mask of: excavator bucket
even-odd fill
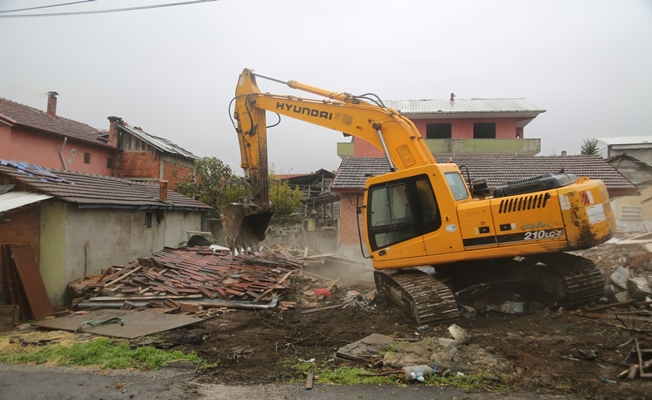
[[[270,210],[263,210],[254,203],[245,199],[234,203],[230,203],[221,209],[220,216],[226,239],[226,245],[234,252],[233,250],[256,251],[260,242],[264,240],[266,231],[274,211],[273,205]]]

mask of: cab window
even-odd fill
[[[441,226],[441,220],[434,192],[426,175],[422,175],[381,184],[370,187],[369,197],[368,218],[369,223],[368,230],[372,249],[374,250],[407,240],[437,229]]]
[[[463,200],[469,198],[469,194],[465,183],[459,173],[455,172],[445,173],[445,178],[456,201]]]

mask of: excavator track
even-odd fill
[[[493,284],[505,282],[537,283],[556,305],[569,309],[575,309],[599,299],[604,293],[604,282],[601,272],[590,259],[566,253],[554,253],[524,257],[487,260],[479,262],[459,263],[446,267],[443,274],[438,275],[446,278],[446,285],[429,274],[417,269],[407,269],[393,272],[375,271],[374,275],[376,286],[379,292],[383,292],[419,325],[435,324],[449,324],[459,321],[459,312],[454,292],[458,293],[477,284]]]
[[[604,288],[605,284],[601,272],[592,261],[583,257],[565,253],[561,253],[550,256],[545,262],[547,266],[555,270],[563,283],[563,287],[558,287],[555,285],[549,286],[550,281],[544,278],[543,283],[544,288],[561,302],[563,306],[569,309],[575,309],[588,304],[599,299],[604,293]],[[551,281],[555,281],[554,277]]]
[[[376,286],[379,292],[383,292],[391,299],[405,312],[415,320],[418,325],[425,325],[448,324],[457,322],[459,318],[459,311],[452,291],[444,284],[425,272],[414,269],[389,273],[375,270],[374,275]]]

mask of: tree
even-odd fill
[[[238,199],[251,194],[246,192],[245,188],[238,177],[233,173],[230,167],[215,157],[206,157],[195,160],[195,175],[184,177],[182,182],[176,185],[176,192],[195,199],[215,208],[207,214],[209,218],[219,218],[219,209],[227,204],[234,202]],[[269,182],[269,199],[275,204],[276,216],[288,216],[296,209],[300,207],[303,194],[296,186],[293,190],[288,183],[280,179],[274,174],[273,167],[268,176]]]
[[[176,185],[177,192],[184,195],[195,199],[215,208],[208,213],[209,218],[218,218],[220,207],[234,200],[239,193],[242,197],[242,192],[241,187],[237,194],[232,189],[231,183],[237,179],[230,167],[215,157],[204,157],[199,159],[195,160],[195,175],[184,177],[182,182]]]
[[[297,185],[292,189],[287,181],[282,180],[272,175],[269,179],[269,199],[274,203],[277,216],[288,216],[294,212],[298,208],[302,206],[301,200],[303,199],[304,194]]]
[[[598,143],[597,139],[584,139],[584,142],[581,148],[581,154],[584,155],[598,155]]]

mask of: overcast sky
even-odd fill
[[[452,91],[459,98],[526,98],[546,111],[525,127],[525,138],[541,138],[542,155],[579,154],[584,138],[652,135],[652,0],[513,0],[446,1],[328,0],[222,0],[192,5],[110,13],[50,17],[6,18],[15,14],[93,11],[190,1],[186,0],[96,0],[83,4],[12,13],[1,11],[72,2],[68,0],[0,0],[0,96],[45,111],[48,91],[58,91],[58,115],[108,130],[108,116],[115,115],[153,135],[164,137],[199,156],[216,156],[240,173],[238,144],[227,110],[243,67],[284,80],[294,80],[334,91],[358,94],[373,92],[385,100],[447,99]],[[278,173],[307,173],[321,168],[337,170],[336,142],[348,141],[340,133],[284,118],[279,126],[269,130],[269,159]],[[279,94],[299,93],[274,82],[258,81],[261,90]]]

